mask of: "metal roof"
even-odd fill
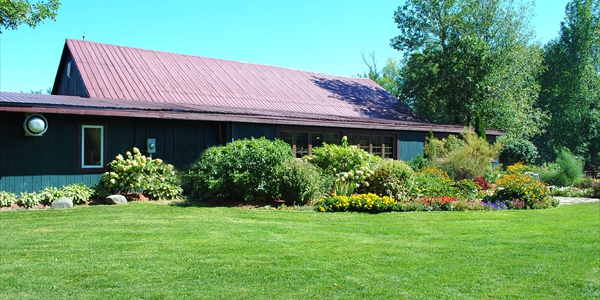
[[[170,53],[67,39],[65,47],[73,58],[89,97],[0,92],[0,111],[155,118],[318,126],[372,129],[426,131],[459,133],[463,126],[436,124],[425,121],[370,79],[335,76],[271,66]],[[499,135],[502,131],[488,130],[488,134]],[[68,63],[64,51],[61,64]]]
[[[189,104],[156,103],[133,100],[94,98],[71,96],[0,92],[0,111],[32,113],[47,113],[102,116],[131,117],[212,121],[260,123],[269,124],[319,126],[366,129],[396,130],[429,131],[431,128],[437,132],[458,133],[462,130],[462,126],[445,125],[422,122],[368,118],[343,117],[335,115],[302,114],[285,112],[239,109],[229,107],[209,106],[200,106]],[[500,131],[488,130],[488,134],[493,135],[504,134]]]
[[[148,50],[77,40],[67,39],[66,44],[80,73],[85,86],[91,98],[112,99],[125,99],[157,103],[192,105],[198,109],[204,106],[227,107],[234,109],[253,110],[267,112],[285,112],[289,115],[324,115],[355,118],[370,118],[412,121],[424,121],[405,105],[398,103],[397,99],[370,79],[335,76],[272,66]]]

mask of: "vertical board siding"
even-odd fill
[[[424,153],[424,145],[426,133],[422,132],[398,131],[398,143],[399,159],[405,161],[410,161],[415,157]]]
[[[105,124],[106,144],[105,163],[109,163],[119,154],[123,155],[134,147],[138,148],[146,155],[146,138],[155,138],[157,143],[157,151],[152,157],[159,158],[181,170],[193,163],[206,148],[218,144],[218,122],[131,118],[47,114],[43,115],[48,121],[48,130],[40,137],[26,137],[23,128],[26,113],[0,112],[0,143],[3,147],[0,152],[0,190],[18,193],[25,191],[36,192],[48,186],[60,187],[74,183],[82,183],[88,185],[97,184],[102,174],[101,170],[91,173],[80,173],[79,168],[79,144],[80,124]]]
[[[276,135],[276,125],[267,124],[247,123],[232,123],[232,136],[234,140],[242,139],[245,138],[249,139],[253,137],[256,138],[264,137],[271,140],[275,139]]]

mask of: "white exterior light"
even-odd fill
[[[41,115],[35,114],[33,115],[29,115],[25,120],[23,125],[25,132],[26,136],[42,136],[43,133],[45,133],[48,127],[48,123],[46,119]]]

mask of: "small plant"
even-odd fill
[[[27,208],[30,208],[40,204],[41,199],[40,195],[34,192],[21,192],[18,198],[16,203],[20,206]]]
[[[127,150],[125,159],[121,154],[117,155],[115,159],[109,163],[110,171],[103,174],[99,184],[95,189],[97,196],[104,197],[116,193],[143,193],[151,199],[170,199],[178,197],[183,192],[179,184],[179,180],[172,165],[166,164],[159,158],[155,159],[142,155],[138,149],[134,147],[133,154]]]
[[[463,179],[457,183],[457,196],[462,199],[475,199],[477,198],[479,193],[480,187],[475,181],[468,179]]]
[[[50,205],[52,202],[61,197],[64,196],[64,191],[55,187],[52,187],[48,186],[39,192],[41,204],[48,205]]]
[[[74,204],[83,204],[88,202],[94,193],[94,189],[83,184],[79,183],[74,183],[76,184],[71,184],[62,188],[61,190],[63,195],[67,198],[71,199]]]
[[[17,202],[17,195],[13,193],[5,191],[0,191],[0,207],[8,207],[12,205]]]

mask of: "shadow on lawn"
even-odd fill
[[[236,200],[232,199],[210,198],[197,198],[189,197],[184,200],[171,203],[169,205],[184,207],[234,207],[246,209],[252,209],[266,206],[270,206],[275,208],[285,203],[285,201],[280,201],[280,200],[264,202]]]

